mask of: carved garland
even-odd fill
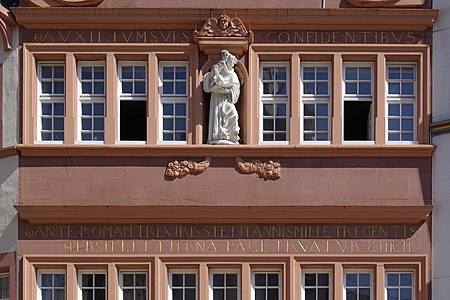
[[[173,179],[177,178],[181,179],[189,174],[199,174],[205,171],[209,166],[211,161],[211,157],[206,157],[204,161],[198,163],[190,160],[183,160],[181,161],[175,160],[169,163],[166,168],[165,172],[165,176]]]
[[[254,160],[250,162],[244,162],[241,157],[236,157],[236,166],[242,173],[247,174],[252,174],[256,173],[260,178],[267,180],[276,180],[281,178],[281,163],[270,160],[267,162],[262,162],[258,160]]]

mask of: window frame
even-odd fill
[[[258,132],[259,140],[259,145],[290,145],[290,132],[291,88],[290,79],[291,81],[291,65],[289,61],[261,61],[259,64],[259,105],[258,103],[259,111],[259,128]],[[272,101],[267,103],[282,104],[286,104],[286,141],[264,141],[263,138],[264,131],[263,128],[264,113],[263,104],[268,101]],[[286,95],[279,96],[268,94],[264,94],[263,71],[264,67],[286,67]],[[276,133],[275,127],[274,125],[274,130],[270,132]],[[276,116],[273,117],[272,119],[276,119]]]
[[[6,278],[7,284],[6,289],[7,293],[7,297],[5,298],[0,298],[0,300],[9,300],[11,295],[10,294],[11,291],[10,290],[11,286],[10,285],[11,279],[9,271],[4,273],[0,273],[0,279]]]
[[[173,299],[173,295],[172,290],[173,286],[172,285],[172,275],[175,274],[184,274],[182,275],[189,274],[194,274],[195,276],[195,299],[193,300],[198,300],[199,298],[199,283],[198,278],[199,280],[198,270],[196,269],[169,269],[168,274],[168,300],[169,300]],[[185,282],[183,282],[183,288],[182,286],[183,291],[185,290],[186,286],[185,287]],[[186,298],[184,297],[184,293],[183,292],[183,298]],[[184,281],[184,277],[183,275],[183,279]],[[187,299],[182,299],[185,300]]]
[[[397,274],[408,273],[412,274],[412,286],[411,286],[407,288],[411,288],[412,292],[412,300],[416,300],[417,299],[416,294],[416,270],[412,269],[385,269],[384,280],[385,280],[384,285],[385,294],[385,298],[388,299],[388,294],[387,296],[388,290],[388,274],[393,273]],[[396,287],[391,287],[400,289],[402,285],[400,285]]]
[[[190,107],[189,104],[190,86],[189,61],[183,60],[178,61],[160,61],[158,65],[158,79],[159,83],[158,92],[158,107],[159,111],[158,118],[158,144],[165,144],[188,145],[189,122],[190,124],[189,111]],[[185,141],[169,140],[163,140],[163,121],[164,117],[163,112],[163,103],[181,103],[185,104],[186,108],[186,113],[185,117],[186,121],[186,129],[185,131],[186,137]],[[163,68],[167,66],[172,67],[182,66],[186,68],[186,94],[181,96],[182,95],[173,94],[165,96],[163,92]],[[169,132],[175,133],[175,129]],[[174,78],[174,83],[176,80]]]
[[[342,111],[342,122],[341,126],[342,130],[342,144],[353,145],[351,144],[362,145],[374,145],[375,143],[376,124],[375,123],[375,112],[377,104],[377,97],[375,97],[375,84],[376,80],[375,75],[377,70],[375,62],[369,61],[342,61],[341,65],[342,67],[342,101],[341,105]],[[358,102],[372,102],[370,113],[370,125],[369,140],[345,140],[345,101]],[[369,67],[371,71],[371,93],[369,96],[359,95],[359,86],[356,94],[346,94],[346,85],[345,72],[347,67],[358,67],[358,71],[360,67]],[[358,77],[358,79],[350,81],[356,81],[357,85],[360,81]]]
[[[364,273],[369,273],[370,275],[370,287],[369,285],[370,291],[370,296],[369,300],[374,300],[374,288],[375,290],[374,281],[374,270],[370,269],[344,269],[343,276],[343,300],[347,300],[346,291],[347,286],[346,281],[346,275],[349,273],[357,273],[359,279],[359,274]],[[357,284],[356,288],[358,291],[360,287],[358,281],[358,286]]]
[[[66,82],[67,78],[66,69],[66,65],[65,61],[59,60],[61,61],[37,61],[37,74],[36,78],[37,86],[37,101],[36,106],[37,110],[37,120],[35,143],[38,144],[64,144],[65,137],[66,133],[65,123],[66,107]],[[43,116],[42,111],[42,103],[52,103],[52,128],[51,132],[53,136],[54,131],[53,126],[53,121],[54,117],[53,106],[54,103],[62,103],[64,107],[64,112],[62,116],[63,120],[63,129],[62,131],[64,139],[60,140],[42,140],[42,120]],[[64,94],[43,94],[42,89],[42,66],[51,66],[52,68],[56,66],[62,66],[63,68],[64,77],[62,80],[64,84]],[[55,80],[52,76],[52,82]]]
[[[213,284],[213,275],[216,274],[236,274],[237,276],[237,296],[236,300],[240,300],[241,298],[241,273],[240,269],[210,269],[208,276],[209,278],[209,299],[212,300],[214,299],[213,294],[214,287]],[[226,280],[223,289],[227,288],[226,284]]]
[[[385,97],[386,95],[385,104],[385,143],[393,145],[413,145],[418,144],[417,133],[418,123],[417,125],[418,119],[418,62],[401,62],[387,61],[386,64],[385,91]],[[389,104],[400,104],[400,115],[398,118],[401,124],[402,118],[402,104],[413,104],[413,141],[389,141]],[[394,94],[390,95],[388,87],[389,81],[389,67],[412,67],[414,76],[413,83],[413,96],[404,96],[400,93],[401,94]],[[402,79],[397,80],[401,86]],[[402,132],[401,128],[398,132],[401,136]]]
[[[259,273],[259,274],[263,273],[267,275],[268,274],[277,274],[278,276],[278,300],[281,300],[283,295],[283,290],[282,292],[283,285],[282,270],[280,269],[262,269],[256,268],[251,270],[251,299],[253,300],[257,299],[255,297],[256,282],[255,281],[255,275]],[[268,287],[267,282],[265,287],[266,291]],[[266,297],[267,299],[267,295],[266,293]]]
[[[332,62],[318,61],[308,61],[304,62],[301,62],[300,69],[300,137],[300,144],[331,145],[332,135],[332,108],[333,104],[332,95],[333,87],[332,74],[333,66]],[[304,111],[304,104],[322,104],[325,103],[328,105],[327,119],[328,121],[328,126],[327,130],[328,136],[328,140],[324,141],[323,140],[319,141],[316,140],[312,141],[308,140],[304,140],[304,122],[305,118]],[[303,72],[305,67],[312,67],[316,68],[321,67],[328,67],[328,79],[327,77],[328,89],[326,96],[311,94],[306,94],[304,91],[304,79]],[[308,80],[317,83],[318,79]],[[314,133],[316,134],[317,130],[315,125]],[[314,115],[314,120],[316,120],[318,116]]]
[[[37,300],[42,300],[42,277],[40,277],[44,274],[53,274],[51,275],[60,274],[64,274],[65,276],[64,289],[65,298],[67,298],[67,279],[66,270],[64,269],[38,269],[37,274],[37,281],[36,279],[37,287]],[[54,290],[55,287],[47,288],[47,287],[44,289],[49,289]],[[56,288],[62,289],[62,287],[58,287]]]
[[[116,144],[120,144],[143,145],[147,143],[147,138],[142,141],[133,140],[129,141],[125,140],[121,140],[121,121],[120,123],[121,115],[121,111],[120,106],[122,100],[127,101],[145,101],[146,105],[146,120],[148,117],[148,110],[149,104],[148,97],[149,93],[148,74],[149,70],[148,65],[148,61],[142,61],[118,60],[117,63],[117,121],[117,135]],[[145,80],[144,78],[145,86],[145,94],[122,94],[122,68],[129,66],[141,66],[145,67]],[[148,135],[148,128],[145,129]],[[134,83],[134,77],[133,80]]]
[[[105,132],[106,110],[106,92],[107,88],[106,83],[106,61],[77,61],[77,92],[78,90],[77,99],[77,138],[76,143],[85,144],[105,144]],[[104,137],[102,141],[90,140],[83,140],[81,135],[82,131],[82,102],[97,103],[103,103],[104,110],[103,115],[103,133]],[[82,94],[82,81],[81,77],[82,71],[82,67],[87,67],[104,67],[104,77],[103,81],[104,85],[104,89],[103,94],[99,95],[95,94]],[[90,119],[94,119],[94,115],[92,115]],[[94,132],[94,128],[88,132]],[[94,82],[94,79],[91,81]]]
[[[328,298],[331,300],[333,297],[333,289],[334,285],[333,276],[333,271],[330,269],[325,268],[323,269],[309,269],[305,268],[304,270],[302,267],[301,274],[301,299],[305,299],[305,293],[306,285],[305,275],[308,273],[308,274],[312,273],[317,274],[328,274],[329,276],[329,281],[328,290],[329,288]],[[315,288],[316,290],[320,287],[317,285],[313,287],[308,287],[311,288]],[[316,295],[316,299],[318,297],[317,293]]]
[[[149,298],[149,276],[148,271],[140,269],[120,269],[122,270],[119,270],[118,299],[123,300],[124,299],[123,294],[124,290],[123,281],[123,275],[126,274],[144,274],[146,278],[145,281],[146,285],[145,286],[146,294],[145,292],[146,298],[148,300]],[[132,288],[133,290],[137,289],[136,288],[135,284]],[[144,289],[143,287],[139,287],[139,289]],[[130,289],[131,289],[131,287],[126,287]]]
[[[83,300],[83,296],[82,293],[83,289],[82,284],[82,275],[85,274],[94,274],[92,275],[99,274],[104,274],[105,276],[105,288],[104,286],[105,294],[105,300],[109,299],[108,298],[108,274],[107,270],[103,269],[79,269],[78,272],[77,276],[78,294],[78,300]],[[99,299],[95,299],[95,295],[93,300],[97,300]],[[95,291],[95,286],[93,288]]]

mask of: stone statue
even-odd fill
[[[239,144],[239,134],[238,113],[235,106],[239,98],[240,92],[240,83],[237,75],[234,70],[234,67],[237,62],[237,58],[226,50],[222,50],[220,60],[214,64],[210,72],[206,73],[203,83],[203,87],[204,91],[211,94],[209,120],[208,144]]]

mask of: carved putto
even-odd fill
[[[241,157],[236,157],[236,166],[242,173],[247,174],[257,174],[261,178],[268,180],[276,180],[281,178],[281,163],[270,160],[267,162],[262,162],[258,160],[254,160],[250,162],[244,162]]]
[[[210,157],[206,157],[204,161],[198,163],[190,160],[184,160],[180,161],[176,160],[170,162],[166,168],[165,175],[166,176],[173,179],[177,178],[181,179],[189,174],[199,174],[206,170],[209,167],[211,159]]]
[[[213,18],[208,19],[199,31],[195,30],[194,33],[199,37],[248,37],[252,35],[252,32],[247,30],[245,26],[241,20],[237,17],[231,18],[227,15],[220,15],[219,19]]]

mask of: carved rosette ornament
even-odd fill
[[[247,29],[241,19],[235,17],[231,18],[227,15],[223,14],[218,19],[213,17],[206,21],[200,30],[194,30],[194,40],[207,55],[218,53],[224,47],[219,41],[227,40],[227,50],[236,55],[242,55],[243,52],[248,50],[248,45],[253,43],[253,32]]]
[[[199,174],[205,171],[209,166],[211,161],[211,157],[206,157],[203,161],[198,163],[190,160],[183,160],[181,161],[175,160],[169,163],[166,168],[165,172],[165,176],[173,179],[177,178],[181,179],[189,174]]]
[[[267,162],[262,162],[258,160],[254,160],[250,162],[244,162],[241,157],[236,157],[236,166],[242,173],[247,174],[257,174],[261,178],[267,180],[276,180],[281,178],[281,164],[282,163],[270,160]]]

